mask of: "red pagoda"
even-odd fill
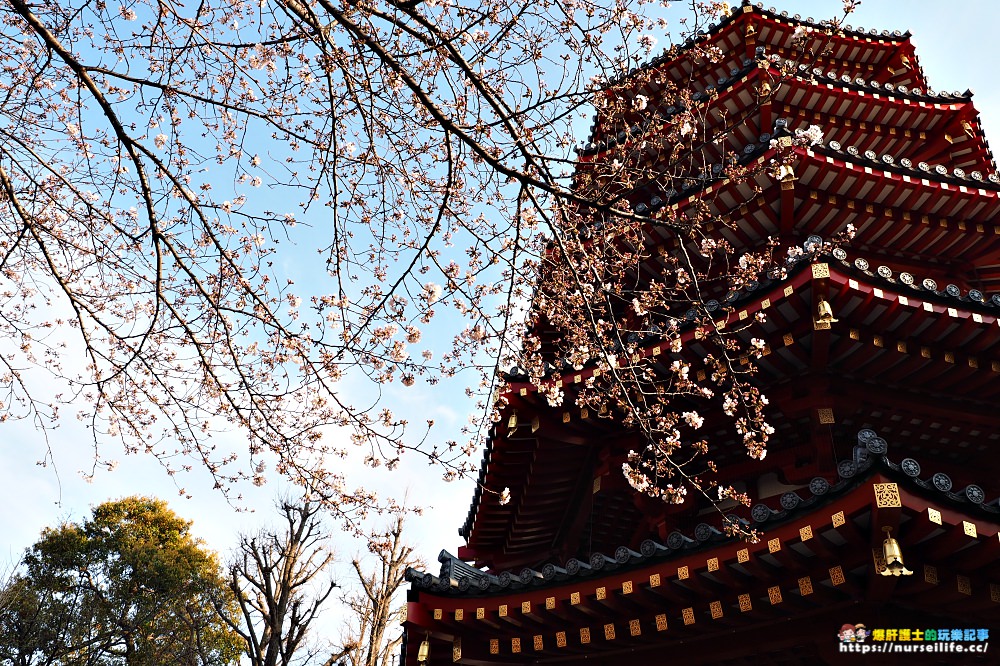
[[[401,664],[663,664],[755,664],[844,663],[844,652],[870,652],[868,663],[990,663],[988,631],[1000,618],[1000,465],[991,450],[1000,438],[1000,181],[969,93],[930,91],[907,32],[833,30],[810,19],[744,3],[699,37],[699,46],[722,52],[719,62],[691,58],[683,47],[666,53],[645,66],[694,85],[693,103],[709,103],[745,120],[731,131],[745,165],[772,161],[784,136],[814,124],[824,129],[822,144],[786,147],[788,167],[778,179],[762,171],[745,183],[710,177],[697,187],[630,203],[639,214],[682,210],[694,201],[710,201],[722,235],[738,250],[759,247],[769,237],[792,249],[787,268],[719,297],[717,325],[734,326],[763,310],[767,319],[754,330],[765,342],[754,381],[770,400],[769,419],[776,429],[765,461],[749,460],[733,434],[717,428],[719,481],[747,491],[757,504],[733,508],[730,517],[764,534],[758,544],[725,537],[720,515],[696,501],[670,506],[634,491],[621,474],[628,447],[620,426],[581,407],[549,406],[526,377],[509,377],[508,404],[493,431],[481,467],[479,487],[511,489],[508,504],[477,490],[461,535],[467,542],[455,556],[442,551],[438,574],[412,571]],[[641,122],[627,128],[594,128],[590,142],[580,151],[578,173],[614,145],[650,129]],[[793,54],[804,30],[822,34],[828,48],[805,64]],[[834,250],[824,240],[852,224],[854,242]],[[640,351],[650,359],[668,352],[654,341]],[[684,342],[697,351],[697,328],[691,325]],[[586,367],[564,381],[587,381]]]

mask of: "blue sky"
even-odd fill
[[[0,498],[6,510],[0,514],[0,562],[14,559],[37,538],[39,530],[64,518],[79,518],[100,501],[131,494],[153,494],[167,499],[176,512],[195,521],[195,531],[213,547],[223,552],[233,544],[240,530],[254,529],[274,516],[269,507],[281,486],[277,483],[249,492],[241,507],[258,513],[235,513],[222,496],[212,490],[208,476],[196,472],[178,481],[194,499],[179,498],[176,486],[151,458],[117,456],[122,463],[116,472],[99,472],[92,483],[85,482],[77,470],[87,468],[91,455],[88,434],[70,418],[48,437],[57,469],[35,465],[45,455],[46,440],[27,422],[4,423],[0,433],[4,464],[0,468]],[[994,81],[998,51],[996,33],[1000,25],[1000,2],[866,1],[847,22],[869,28],[911,30],[920,60],[931,86],[938,90],[973,90],[987,136],[1000,142],[1000,89]],[[456,530],[464,521],[472,493],[471,482],[444,483],[439,472],[415,457],[396,472],[372,471],[355,464],[349,467],[352,477],[428,508],[423,516],[412,520],[410,536],[432,568],[439,548],[455,550],[461,543]],[[470,405],[463,396],[463,381],[452,381],[412,392],[390,387],[385,398],[403,410],[437,421],[438,439],[458,439]],[[842,3],[830,0],[821,2],[788,2],[775,8],[818,18],[836,15]],[[360,545],[346,542],[338,547],[342,561],[348,562]],[[227,438],[231,446],[240,446],[240,435],[234,433]]]

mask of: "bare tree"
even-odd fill
[[[369,548],[375,557],[375,565],[368,571],[357,557],[352,563],[361,591],[346,597],[345,601],[351,612],[342,647],[334,652],[327,662],[328,666],[347,663],[351,666],[391,666],[393,655],[397,652],[402,639],[402,631],[394,631],[405,618],[405,607],[397,598],[407,567],[420,565],[411,548],[403,541],[404,518],[399,514],[389,530],[370,542]]]
[[[0,357],[1,418],[32,418],[45,428],[62,405],[80,398],[95,439],[95,465],[114,465],[106,442],[119,439],[127,453],[147,451],[171,468],[185,457],[208,468],[223,490],[244,479],[263,484],[269,467],[316,491],[316,499],[351,526],[367,510],[387,508],[371,491],[352,486],[331,460],[357,454],[340,439],[358,444],[367,465],[394,467],[407,450],[419,450],[453,477],[472,468],[467,459],[498,420],[507,379],[496,368],[515,365],[551,404],[571,399],[634,427],[646,446],[627,466],[630,481],[660,498],[681,501],[680,485],[704,491],[710,484],[686,462],[704,459],[709,444],[694,432],[703,404],[718,399],[756,458],[764,452],[770,428],[740,359],[755,352],[749,333],[717,328],[705,303],[773,266],[786,248],[777,241],[737,260],[723,233],[727,223],[707,192],[684,212],[638,206],[644,198],[699,192],[716,176],[742,182],[779,175],[741,163],[737,129],[744,123],[682,79],[638,64],[652,56],[657,39],[674,40],[662,56],[700,64],[728,56],[703,44],[698,31],[730,10],[722,3],[690,2],[689,16],[673,38],[665,33],[666,9],[653,1],[424,0],[211,0],[190,4],[174,1],[12,0],[1,7],[0,128],[0,336],[12,342]],[[471,367],[482,416],[460,437],[425,437],[432,421],[413,425],[378,398],[386,384],[434,383]],[[320,249],[320,263],[303,272],[321,278],[299,288],[277,269],[281,243]],[[692,358],[676,330],[690,309],[713,349],[708,358]],[[632,362],[639,340],[659,335],[677,365]],[[796,70],[762,59],[761,98],[766,99]],[[593,114],[596,147],[585,160],[573,154],[579,118]],[[247,451],[217,449],[212,433],[236,428],[246,435]],[[597,370],[580,394],[566,394],[561,379],[580,368]],[[823,51],[824,39],[808,35],[797,42],[805,60]],[[62,345],[81,347],[85,361],[73,363]],[[261,202],[264,185],[277,195],[274,207]],[[771,152],[776,169],[791,147]],[[543,330],[562,331],[562,343],[546,337]],[[345,429],[351,437],[330,438],[333,428]]]
[[[258,535],[242,537],[230,570],[229,585],[236,597],[237,613],[232,613],[224,608],[220,609],[229,624],[243,639],[245,654],[253,666],[288,666],[308,663],[317,655],[309,640],[309,630],[325,602],[337,585],[323,576],[335,556],[326,544],[329,537],[319,517],[321,505],[307,499],[298,503],[284,502],[279,506],[285,523],[282,531],[261,531]]]

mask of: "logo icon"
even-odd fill
[[[862,623],[854,624],[844,623],[840,629],[837,635],[839,639],[842,643],[864,643],[867,638],[871,636],[871,632],[867,630],[866,625]]]

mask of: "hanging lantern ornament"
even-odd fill
[[[817,307],[817,316],[816,323],[821,324],[827,324],[834,323],[838,321],[834,316],[831,305],[824,299],[820,297]]]
[[[424,641],[420,645],[418,652],[418,664],[426,664],[429,662],[430,650],[429,636],[425,636]]]
[[[881,529],[887,535],[883,543],[883,548],[886,565],[884,570],[879,573],[884,576],[888,576],[913,575],[912,571],[906,568],[903,562],[901,550],[898,541],[891,537],[891,527],[886,526]]]
[[[789,164],[781,164],[779,167],[779,180],[784,183],[792,182],[798,179],[797,178],[793,166]]]

